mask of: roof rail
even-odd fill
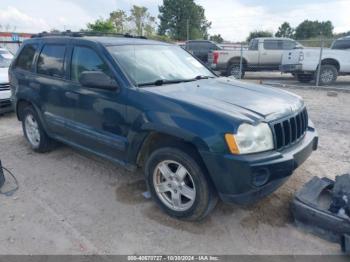
[[[127,33],[125,34],[117,33],[99,32],[91,31],[87,31],[73,32],[69,30],[65,31],[59,32],[46,32],[46,31],[36,34],[32,35],[31,38],[54,37],[52,36],[69,37],[74,37],[93,36],[105,36],[120,37],[135,38],[146,39],[148,38],[144,36],[140,36],[132,35]]]

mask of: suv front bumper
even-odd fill
[[[268,195],[274,191],[286,181],[296,168],[300,166],[311,154],[317,148],[318,142],[318,136],[316,130],[309,127],[303,139],[298,143],[282,151],[273,151],[247,155],[222,155],[206,152],[201,152],[203,159],[206,164],[207,168],[221,199],[226,202],[234,202],[240,204],[247,204],[252,203]]]

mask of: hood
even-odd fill
[[[303,100],[298,96],[288,92],[275,88],[243,82],[230,78],[219,77],[221,78],[207,79],[192,82],[152,87],[146,87],[147,91],[173,99],[193,104],[206,109],[213,110],[246,120],[256,121],[264,119],[268,121],[280,118],[293,113],[299,110],[303,107]]]
[[[0,84],[4,83],[8,83],[9,82],[8,75],[8,68],[0,68]]]

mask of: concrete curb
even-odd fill
[[[282,83],[270,82],[266,81],[262,81],[261,84],[266,85],[268,85],[276,87],[296,89],[302,89],[328,91],[335,91],[339,92],[350,93],[350,87],[349,85],[349,89],[345,88],[341,88],[326,86],[318,86],[320,87],[312,86],[304,86],[294,85]]]

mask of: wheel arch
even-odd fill
[[[325,58],[321,61],[321,65],[331,65],[335,66],[335,67],[339,73],[340,70],[340,63],[338,62],[339,61],[333,58]]]
[[[182,150],[188,154],[196,160],[199,165],[203,168],[204,174],[210,182],[212,187],[216,190],[215,182],[212,179],[208,169],[200,153],[197,145],[192,141],[188,141],[183,138],[169,134],[156,131],[151,131],[146,137],[143,142],[137,155],[136,163],[138,167],[144,168],[148,158],[154,151],[160,148],[165,147],[173,147]]]
[[[23,109],[28,106],[31,106],[35,108],[35,105],[33,103],[26,99],[22,98],[21,98],[17,100],[15,108],[17,119],[20,121],[22,121],[22,117]]]
[[[232,58],[228,61],[227,65],[227,69],[233,64],[237,63],[240,64],[240,62],[241,58],[238,56]],[[248,63],[246,59],[246,58],[243,57],[242,59],[242,63],[243,67],[246,67]]]
[[[177,148],[188,149],[193,152],[195,152],[201,159],[198,148],[199,145],[193,141],[189,141],[189,140],[183,137],[168,133],[159,131],[152,130],[151,132],[150,130],[141,144],[136,157],[136,162],[138,166],[142,167],[150,154],[155,150],[162,147],[172,146]],[[201,149],[204,145],[200,145]]]

